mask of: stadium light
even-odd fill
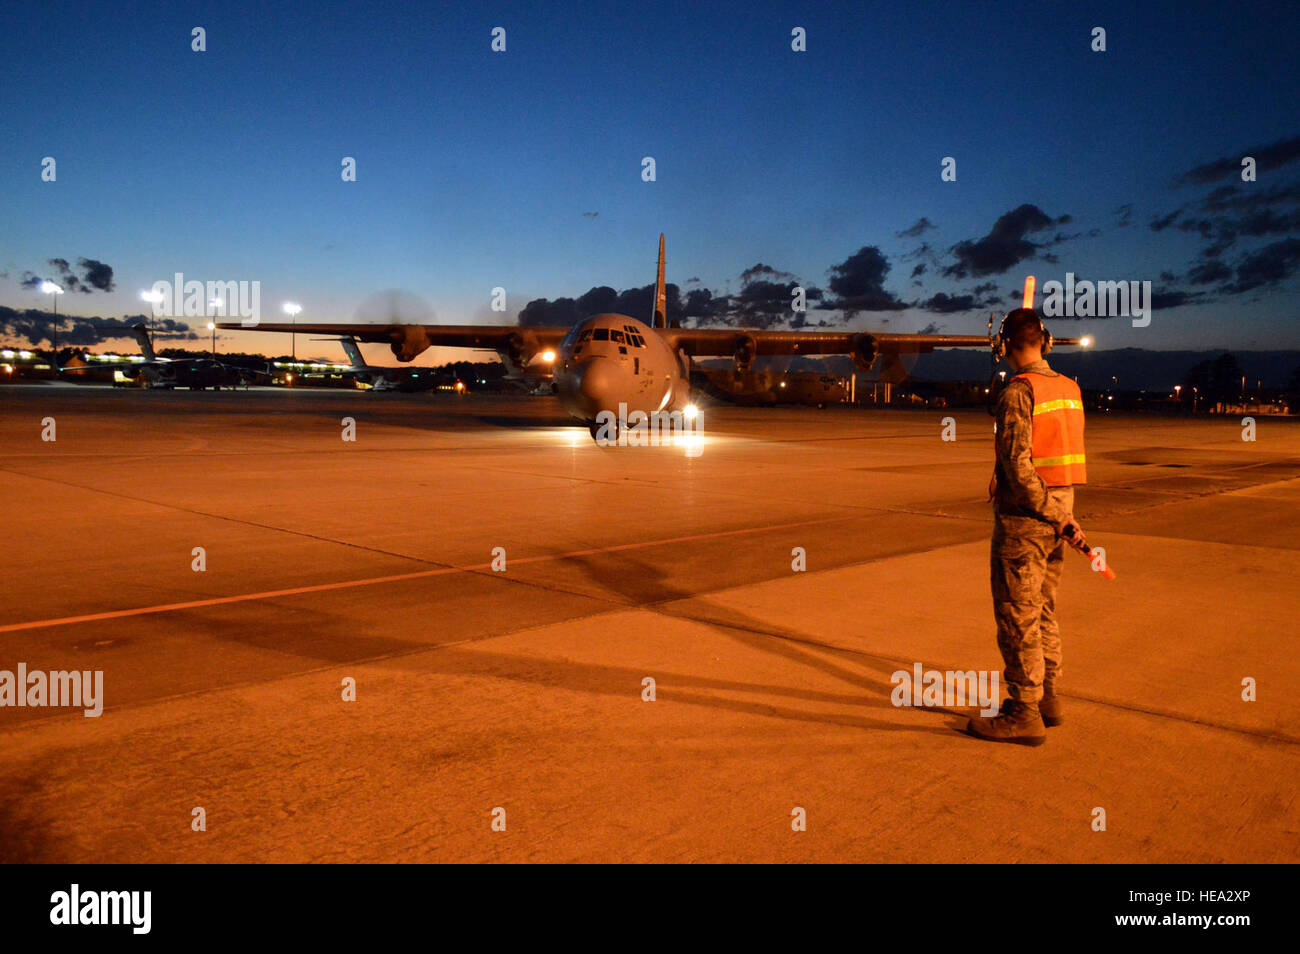
[[[140,299],[151,305],[151,316],[157,316],[157,306],[163,303],[167,297],[164,293],[156,289],[142,290],[139,294]],[[150,316],[146,316],[145,326],[147,333],[150,329],[149,318]]]
[[[285,302],[282,306],[282,310],[291,316],[291,322],[296,326],[296,317],[302,310],[302,305],[292,302]],[[296,361],[296,328],[291,333],[291,358]]]
[[[51,338],[55,364],[57,364],[58,345],[57,340],[59,325],[57,306],[58,296],[65,291],[57,284],[48,280],[43,280],[39,286],[40,292],[52,295],[53,305],[53,329]]]

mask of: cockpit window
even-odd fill
[[[610,330],[609,335],[610,340],[619,344],[625,344],[626,341],[624,331],[614,330]]]
[[[589,328],[582,331],[578,338],[579,342],[584,342],[590,339],[592,335],[592,329]]]
[[[600,341],[609,340],[609,329],[602,327],[593,329],[592,340]]]

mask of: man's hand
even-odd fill
[[[1087,546],[1083,531],[1077,520],[1071,514],[1056,524],[1057,534],[1075,549],[1082,550]]]

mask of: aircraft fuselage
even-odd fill
[[[556,390],[569,414],[587,423],[593,423],[603,410],[617,415],[622,404],[628,412],[641,411],[645,413],[683,411],[689,402],[689,370],[684,357],[677,354],[657,331],[641,320],[618,314],[600,314],[577,323],[561,341],[556,358],[554,376]]]

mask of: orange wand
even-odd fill
[[[1096,565],[1096,561],[1100,559],[1100,566],[1096,569],[1108,581],[1116,580],[1116,574],[1103,554],[1099,554],[1088,545],[1077,525],[1071,524],[1065,527],[1061,534],[1062,538],[1073,548],[1087,557]]]

